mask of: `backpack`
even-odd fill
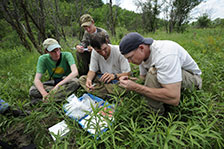
[[[9,104],[2,99],[0,99],[0,114],[4,113],[9,107]]]

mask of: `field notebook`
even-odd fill
[[[54,141],[56,140],[56,136],[59,136],[61,138],[66,135],[69,131],[69,129],[67,125],[64,120],[60,122],[53,126],[48,129]]]

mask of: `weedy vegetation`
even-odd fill
[[[9,47],[5,46],[0,48],[0,80],[0,97],[11,104],[12,107],[16,107],[22,110],[30,110],[30,114],[24,117],[15,117],[3,115],[0,116],[0,129],[1,139],[13,143],[13,134],[20,132],[21,136],[26,135],[25,140],[32,138],[33,142],[40,148],[122,148],[161,148],[165,149],[172,148],[224,148],[224,50],[224,30],[219,28],[211,29],[191,29],[183,34],[174,33],[170,34],[161,31],[154,34],[148,34],[143,36],[148,37],[152,37],[157,40],[162,39],[167,39],[175,41],[182,45],[190,54],[197,63],[202,71],[203,85],[202,90],[186,91],[183,92],[179,106],[175,107],[166,105],[166,113],[163,117],[151,112],[142,100],[144,97],[136,93],[131,91],[124,95],[113,95],[109,102],[115,105],[114,121],[107,120],[110,124],[106,132],[98,136],[94,136],[83,130],[77,122],[67,117],[63,111],[62,106],[65,102],[57,103],[52,99],[47,103],[42,103],[34,106],[30,106],[29,89],[33,82],[37,60],[40,54],[33,52],[29,52],[17,43],[17,47]],[[54,142],[49,133],[48,128],[64,119],[69,127],[70,131],[62,140],[58,137]],[[138,76],[139,71],[137,65],[132,65],[132,70],[133,76]],[[75,93],[79,98],[85,91],[80,87]],[[111,40],[113,44],[118,44],[119,40],[115,38]],[[65,51],[67,47],[65,42],[61,44]],[[46,75],[44,79],[49,78]]]

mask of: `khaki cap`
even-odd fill
[[[88,26],[90,26],[94,20],[93,19],[89,14],[85,14],[80,17],[81,27]]]
[[[57,41],[55,39],[51,38],[46,38],[48,39],[44,40],[43,44],[45,50],[46,49],[50,52],[57,48],[61,48],[61,47]]]

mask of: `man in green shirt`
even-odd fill
[[[70,94],[76,90],[78,88],[79,84],[78,80],[76,77],[78,76],[78,72],[77,67],[76,67],[74,58],[70,52],[61,52],[61,47],[56,40],[52,38],[47,38],[43,43],[44,48],[47,54],[41,55],[38,60],[37,67],[37,69],[34,81],[34,86],[31,87],[29,93],[32,101],[42,100],[45,101],[49,98],[50,94],[53,93],[54,98],[56,101],[60,101],[66,98],[66,96]],[[46,72],[46,69],[48,72],[50,77],[49,81],[42,83],[41,80],[42,75]]]

